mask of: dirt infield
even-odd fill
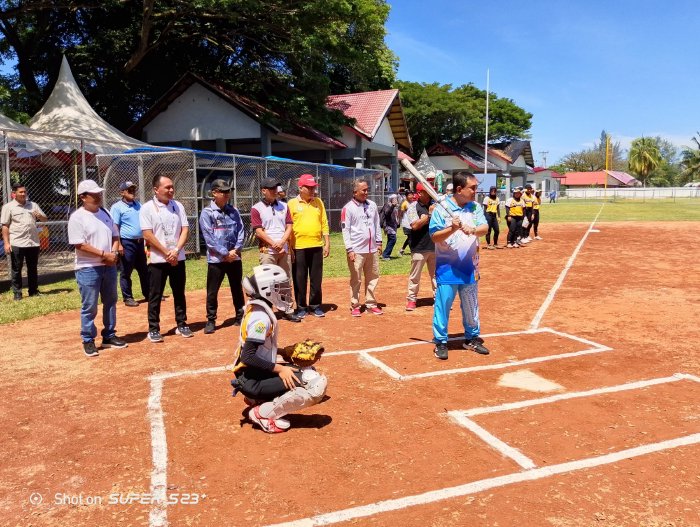
[[[131,344],[124,350],[104,350],[98,359],[86,359],[80,347],[78,312],[63,313],[1,327],[2,443],[0,455],[0,508],[3,525],[159,525],[166,520],[172,525],[269,525],[316,517],[302,525],[330,523],[385,526],[509,525],[700,526],[700,407],[700,382],[671,376],[678,373],[700,376],[697,332],[700,285],[696,250],[700,223],[597,223],[581,245],[590,224],[545,225],[544,240],[518,250],[482,251],[480,295],[482,330],[492,354],[485,357],[461,350],[459,308],[452,311],[450,359],[443,363],[432,357],[430,284],[424,278],[418,310],[405,312],[406,277],[380,277],[378,299],[386,305],[384,316],[350,317],[347,279],[324,280],[325,319],[308,318],[300,324],[280,322],[281,344],[310,337],[322,339],[330,353],[319,365],[329,378],[328,400],[290,418],[293,428],[286,434],[266,435],[245,420],[243,397],[231,397],[230,372],[217,368],[229,364],[238,331],[229,321],[234,312],[223,290],[220,299],[220,329],[213,335],[203,335],[205,291],[188,293],[188,313],[194,339],[175,337],[172,302],[163,303],[164,345],[153,345],[146,338],[146,306],[119,309],[118,333]],[[153,505],[155,408],[161,409],[165,435],[167,468],[167,508]],[[544,394],[497,384],[503,375],[524,370],[564,387]],[[460,425],[451,414],[483,407],[496,407],[468,419],[534,464],[526,470],[496,442]],[[179,377],[157,377],[163,392],[155,402],[151,375],[188,371]],[[601,389],[661,378],[658,384],[607,392]],[[551,291],[567,264],[571,266],[557,291]],[[532,323],[543,304],[546,308],[536,328]],[[528,405],[542,397],[555,397],[551,402]],[[506,403],[521,403],[520,408],[500,408]]]

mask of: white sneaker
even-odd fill
[[[541,240],[543,239],[539,236],[535,236],[535,240]]]
[[[260,406],[256,406],[251,408],[248,415],[249,415],[250,420],[259,425],[262,430],[267,433],[279,433],[284,432],[289,429],[290,425],[289,421],[285,419],[270,419],[262,417],[259,412]]]

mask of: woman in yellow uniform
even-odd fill
[[[542,239],[538,234],[538,229],[540,214],[541,197],[542,191],[540,190],[536,190],[535,195],[535,200],[533,203],[533,211],[532,226],[534,233],[534,240],[540,240]]]
[[[500,211],[500,201],[497,195],[497,187],[491,186],[489,190],[489,195],[483,200],[483,205],[488,226],[488,230],[486,235],[487,249],[502,249],[503,247],[498,246]],[[493,244],[491,244],[491,234],[493,230]]]
[[[522,198],[522,189],[518,188],[513,189],[513,196],[506,201],[506,218],[509,224],[509,230],[507,242],[507,248],[518,248],[523,245],[518,239],[522,230],[522,226],[524,214],[525,204]]]

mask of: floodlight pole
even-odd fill
[[[487,173],[487,163],[488,145],[489,123],[489,95],[490,73],[487,67],[486,78],[486,104],[485,127],[484,155],[484,175],[488,174]]]

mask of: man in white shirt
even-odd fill
[[[75,247],[75,273],[81,297],[81,335],[84,353],[89,357],[97,357],[99,353],[94,341],[97,331],[94,321],[98,310],[98,301],[101,297],[103,308],[102,348],[126,348],[128,343],[116,337],[117,272],[116,267],[118,258],[119,232],[110,215],[102,208],[103,190],[95,181],[88,179],[78,184],[77,193],[82,202],[82,207],[72,213],[68,222],[68,242]]]
[[[153,179],[154,198],[142,205],[140,212],[140,224],[144,239],[150,248],[149,277],[150,289],[148,299],[149,340],[155,343],[162,342],[163,338],[160,332],[160,309],[164,288],[169,278],[171,287],[177,325],[176,334],[186,338],[192,337],[193,333],[187,325],[185,289],[186,280],[185,257],[184,247],[189,236],[189,227],[184,207],[181,203],[173,199],[174,193],[173,181],[168,177],[158,174]]]
[[[377,304],[374,294],[379,278],[379,255],[382,249],[382,237],[379,214],[376,203],[371,200],[367,199],[369,186],[366,180],[355,180],[353,190],[353,198],[343,208],[341,214],[341,222],[343,238],[347,254],[347,260],[350,273],[351,303],[351,316],[361,317],[360,290],[363,273],[365,280],[365,303],[367,311],[377,315],[382,315],[383,311]]]
[[[22,269],[25,259],[27,267],[28,291],[29,296],[35,296],[40,294],[38,290],[38,261],[40,246],[36,221],[47,221],[47,219],[41,208],[27,198],[27,191],[24,185],[20,183],[12,184],[14,199],[3,206],[0,215],[5,254],[11,256],[11,278],[14,300],[22,300]]]

